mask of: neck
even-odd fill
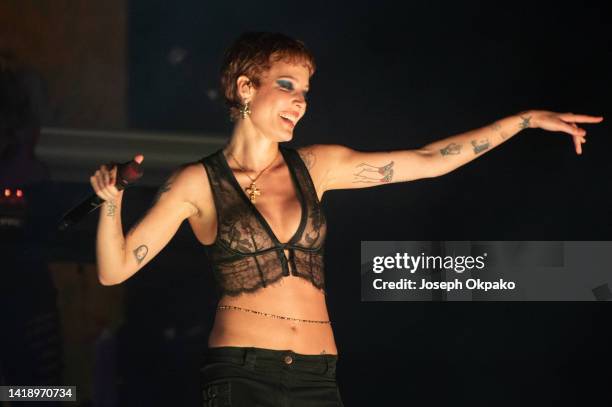
[[[268,166],[279,154],[279,142],[271,141],[255,128],[250,120],[238,120],[235,126],[231,137],[227,145],[224,150],[228,158],[234,157],[245,170],[257,172],[262,170]]]

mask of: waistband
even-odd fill
[[[314,355],[297,353],[290,350],[278,350],[254,347],[243,347],[224,346],[208,348],[204,358],[204,363],[213,362],[226,362],[239,364],[254,371],[256,367],[271,369],[282,369],[321,374],[335,378],[338,355]]]

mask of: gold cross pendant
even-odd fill
[[[255,183],[253,183],[249,186],[251,187],[246,188],[245,190],[249,196],[250,201],[253,203],[257,202],[256,201],[256,197],[260,195],[262,195],[261,194],[260,190],[256,187]]]

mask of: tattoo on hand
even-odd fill
[[[528,117],[524,117],[521,115],[522,122],[519,125],[521,129],[525,129],[530,127],[530,122],[531,116]]]
[[[299,153],[302,159],[306,166],[309,171],[314,166],[315,162],[315,156],[311,151],[305,150],[300,150]]]
[[[142,245],[133,251],[133,253],[138,264],[140,264],[148,253],[148,248],[146,245]]]
[[[369,183],[376,183],[380,182],[387,183],[392,181],[393,175],[393,167],[394,163],[392,160],[390,163],[382,167],[378,167],[365,163],[361,163],[356,167],[361,167],[360,171],[354,174],[355,178],[354,183],[360,182]]]
[[[452,143],[440,150],[441,155],[443,156],[460,154],[460,151],[462,146],[460,144]]]
[[[116,206],[115,202],[113,201],[107,201],[107,211],[106,215],[109,217],[113,217],[115,216]]]
[[[477,154],[488,149],[489,147],[489,143],[488,139],[484,139],[483,141],[482,139],[479,145],[476,140],[471,141],[472,146],[473,144],[474,149],[474,153]]]

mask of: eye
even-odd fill
[[[281,88],[291,91],[293,90],[293,85],[291,82],[283,80],[280,80],[276,82],[280,85]]]

